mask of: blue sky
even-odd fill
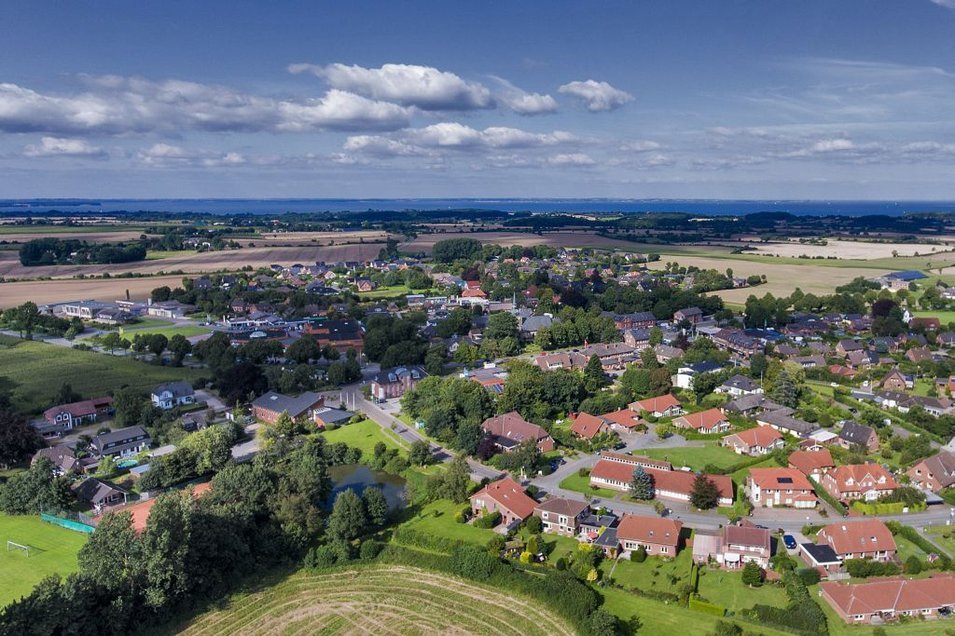
[[[596,197],[903,199],[955,199],[955,0],[643,1],[621,2],[174,2],[2,3],[0,10],[0,197]]]

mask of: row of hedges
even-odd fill
[[[463,541],[434,536],[401,526],[399,526],[394,529],[392,536],[392,541],[402,546],[441,553],[448,555],[460,548],[471,545]]]
[[[815,492],[818,497],[828,503],[838,512],[844,515],[848,514],[848,509],[840,502],[833,497],[833,496],[814,480],[810,479],[809,481],[813,486]]]
[[[927,506],[924,502],[908,506],[903,502],[886,503],[874,502],[868,503],[856,501],[851,504],[853,509],[865,515],[895,515],[902,514],[904,508],[908,507],[910,512],[920,512],[925,510]]]
[[[783,579],[789,601],[788,605],[784,608],[760,604],[755,605],[747,614],[762,624],[769,625],[808,636],[823,636],[829,632],[825,613],[813,599],[804,583],[795,573],[788,572],[783,575]]]
[[[726,608],[719,605],[702,600],[693,596],[689,597],[688,607],[690,609],[720,617],[726,616]]]
[[[926,554],[938,554],[939,558],[933,566],[939,569],[948,569],[951,565],[951,559],[941,550],[935,545],[922,536],[916,529],[902,524],[896,521],[887,521],[886,525],[894,535],[899,535],[911,542],[921,549]]]

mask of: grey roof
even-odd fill
[[[117,494],[121,495],[126,494],[123,490],[104,482],[94,478],[87,478],[78,485],[74,487],[74,491],[78,499],[91,503],[96,504],[106,499],[113,494]]]
[[[194,389],[190,383],[183,381],[179,381],[175,382],[171,382],[159,385],[153,390],[152,394],[157,396],[162,394],[163,392],[168,391],[176,398],[194,395]]]
[[[846,421],[843,426],[839,434],[840,438],[851,444],[856,444],[866,446],[873,432],[871,427],[857,423],[853,421]]]
[[[817,425],[795,418],[784,411],[771,411],[759,415],[757,419],[778,428],[785,429],[801,436],[808,435],[819,428]]]
[[[350,420],[354,415],[354,413],[343,409],[327,408],[316,410],[315,415],[319,418],[326,424],[338,424],[338,423]]]
[[[145,429],[141,426],[132,426],[100,434],[93,439],[93,443],[100,449],[109,444],[124,442],[128,440],[144,437],[148,439],[149,437]]]
[[[617,528],[607,528],[592,542],[597,546],[616,549],[619,545],[619,541],[617,537]]]
[[[318,393],[310,392],[305,392],[296,397],[287,396],[274,391],[270,391],[253,401],[253,407],[257,407],[280,413],[287,412],[293,418],[303,415],[309,408],[323,399]]]
[[[841,563],[841,561],[833,549],[827,544],[804,543],[800,545],[804,551],[811,556],[816,563],[820,565],[837,563]]]
[[[373,380],[379,384],[388,384],[400,381],[404,378],[409,377],[414,380],[420,380],[428,375],[422,366],[410,366],[408,367],[397,367],[380,371]]]
[[[525,319],[520,326],[520,330],[524,332],[535,332],[544,327],[550,327],[554,321],[550,316],[542,315],[539,316],[531,316]]]
[[[754,391],[760,389],[759,385],[750,378],[737,374],[725,381],[722,386],[736,388],[745,391]]]

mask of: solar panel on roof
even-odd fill
[[[793,479],[790,477],[778,477],[778,482],[782,484],[789,484],[793,483]]]

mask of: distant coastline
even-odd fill
[[[907,213],[955,212],[955,201],[855,201],[749,200],[611,199],[432,198],[390,199],[120,199],[37,198],[33,199],[0,199],[0,214],[47,214],[58,211],[74,214],[86,211],[94,213],[147,212],[224,214],[265,214],[415,210],[471,209],[513,212],[550,212],[613,213],[672,212],[706,215],[738,215],[762,212],[787,212],[797,215],[822,216],[835,215],[854,216],[877,215],[900,216]]]

